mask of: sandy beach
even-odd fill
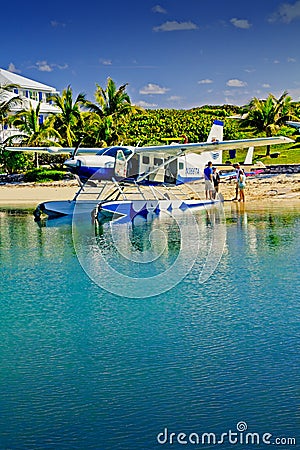
[[[19,205],[29,205],[36,206],[37,203],[52,200],[69,200],[73,198],[79,187],[76,181],[68,181],[66,182],[57,182],[41,184],[31,183],[6,184],[0,185],[0,205],[12,206]],[[248,178],[245,193],[246,203],[261,202],[284,202],[288,200],[299,201],[300,205],[300,174],[286,175],[281,173],[281,175],[252,178]],[[226,181],[220,183],[220,191],[224,197],[225,201],[231,200],[235,194],[235,184],[234,180]]]
[[[58,200],[69,200],[73,198],[75,194],[79,189],[79,187],[76,181],[71,181],[67,182],[58,182],[38,184],[39,183],[29,183],[7,184],[0,186],[0,205],[18,205],[16,204],[25,205],[31,205],[36,206],[37,203],[45,201]]]
[[[300,174],[279,174],[281,175],[264,176],[249,178],[247,178],[245,192],[246,202],[255,202],[260,201],[267,202],[272,201],[279,202],[285,200],[300,200]],[[234,179],[220,184],[220,191],[223,195],[225,200],[229,200],[235,197],[235,184]]]

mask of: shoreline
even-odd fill
[[[37,206],[37,204],[44,201],[61,200],[72,200],[79,189],[78,183],[73,181],[69,182],[56,182],[39,184],[41,183],[22,183],[6,184],[0,185],[0,206],[18,205],[28,205]]]
[[[43,201],[66,200],[72,200],[79,188],[78,183],[74,180],[63,182],[55,182],[42,184],[34,183],[26,183],[4,184],[0,185],[0,206],[30,205],[35,206]],[[289,175],[282,174],[264,177],[247,178],[245,193],[246,200],[245,204],[266,203],[282,203],[283,205],[288,202],[300,202],[300,174],[293,174]],[[235,195],[235,180],[228,180],[220,183],[219,191],[223,195],[225,203],[229,204]],[[205,198],[204,187],[203,189],[203,198]]]

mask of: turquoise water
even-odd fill
[[[0,336],[1,345],[0,430],[0,449],[31,450],[59,449],[143,450],[161,448],[215,448],[220,445],[170,442],[169,433],[215,433],[219,436],[229,430],[237,431],[237,423],[245,422],[250,432],[273,434],[272,438],[297,438],[299,425],[299,295],[300,215],[296,208],[244,211],[235,205],[226,208],[226,240],[220,261],[209,280],[199,285],[199,273],[208,254],[206,243],[210,241],[217,225],[207,213],[198,213],[197,220],[203,241],[193,267],[178,284],[154,297],[134,298],[112,294],[90,279],[77,258],[70,224],[39,226],[27,212],[0,211],[1,309]],[[118,228],[115,235],[126,251],[127,233],[137,256],[146,259],[135,262],[135,274],[150,278],[174,262],[180,251],[178,225],[159,222],[158,229],[168,232],[167,247],[158,245],[155,249],[148,243],[149,223],[142,222],[133,228],[125,224]],[[97,228],[88,252],[95,246],[104,248],[107,259],[130,277],[131,265],[116,254],[109,225]],[[220,444],[224,448],[246,448],[254,445]],[[194,224],[188,218],[182,226],[191,231]],[[191,255],[197,243],[190,241],[187,254]],[[149,266],[147,258],[153,250],[157,251]],[[160,441],[164,441],[167,427],[168,443],[159,443],[157,437],[161,432]],[[124,294],[132,281],[128,277],[128,285],[123,281]],[[254,448],[267,448],[262,441]],[[280,449],[297,446],[280,445]]]

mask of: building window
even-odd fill
[[[179,170],[183,170],[184,168],[184,163],[183,162],[179,162]]]
[[[38,97],[38,93],[35,91],[30,91],[30,98],[37,101]]]
[[[39,123],[40,125],[43,124],[44,120],[44,116],[40,114],[39,117]]]
[[[50,93],[46,93],[46,102],[49,102],[47,103],[52,104],[53,102],[51,99],[52,94]]]
[[[142,159],[143,164],[149,164],[150,160],[148,156],[143,156]]]
[[[16,88],[14,88],[14,93],[17,94],[18,94],[18,89]]]

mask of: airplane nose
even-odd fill
[[[69,159],[65,161],[64,164],[65,165],[68,167],[76,167],[77,163],[77,161],[73,159]]]

